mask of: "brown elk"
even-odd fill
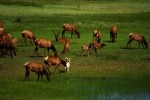
[[[10,34],[2,33],[4,34],[0,34],[0,39],[10,40],[11,39],[11,35]]]
[[[106,47],[106,44],[101,42],[99,43],[95,41],[92,43],[91,43],[89,47],[91,47],[93,51],[94,49],[97,54],[97,50],[103,48],[105,45]]]
[[[63,25],[62,37],[65,37],[65,32],[67,31],[71,31],[71,39],[73,34],[75,35],[73,36],[77,35],[78,40],[80,37],[80,32],[76,30],[78,29],[75,27],[75,25],[68,23],[67,23]]]
[[[61,72],[59,68],[60,65],[62,64],[64,67],[66,72],[70,71],[69,70],[70,64],[70,60],[64,61],[66,60],[64,60],[58,56],[54,56],[48,55],[50,56],[46,56],[44,59],[44,63],[49,67],[52,67],[50,66],[55,65],[55,69],[54,73],[57,69],[59,72],[60,73]],[[70,59],[69,57],[68,59]]]
[[[64,47],[62,53],[69,52],[70,48],[70,43],[67,41],[65,41]]]
[[[95,40],[99,43],[100,43],[101,37],[101,32],[98,30],[94,30],[93,35],[93,41],[95,41]]]
[[[11,40],[1,39],[0,40],[0,57],[4,56],[3,57],[8,53],[9,50],[10,52],[11,58],[13,58],[13,54],[16,56],[16,47],[12,42]],[[13,52],[14,53],[12,53],[12,52]]]
[[[16,46],[18,41],[19,40],[15,37],[12,37],[11,39],[12,43]]]
[[[24,30],[20,33],[22,33],[22,42],[26,44],[27,46],[27,41],[26,43],[27,37],[30,41],[30,45],[31,43],[33,46],[33,41],[37,40],[36,39],[36,38],[33,32],[32,32],[28,30]]]
[[[54,53],[56,57],[57,56],[57,52],[55,47],[53,43],[49,40],[43,39],[37,39],[35,40],[35,44],[36,48],[35,46],[35,52],[37,55],[38,57],[38,52],[39,46],[41,48],[45,48],[44,51],[44,55],[46,51],[47,48],[47,52],[49,55],[49,51],[51,48]]]
[[[135,33],[130,33],[129,36],[129,41],[127,43],[127,48],[129,44],[131,49],[131,43],[133,40],[138,41],[139,45],[139,49],[140,48],[140,44],[142,44],[143,48],[149,49],[148,48],[148,44],[145,39],[143,35]],[[144,46],[145,46],[145,47],[144,48]]]
[[[37,81],[39,81],[40,75],[43,82],[43,74],[45,74],[47,78],[48,82],[50,79],[50,75],[45,65],[38,62],[32,62],[34,61],[30,62],[26,62],[24,65],[26,70],[25,75],[25,80],[28,79],[29,81],[29,76],[31,72],[33,72],[37,73],[38,77]]]
[[[117,25],[113,25],[110,29],[110,42],[114,43],[116,41],[117,43],[117,35],[118,29]]]
[[[54,32],[53,30],[54,33],[56,42],[62,43],[66,43],[66,40],[69,44],[70,43],[70,39],[66,38],[59,37],[59,34]]]
[[[82,48],[81,52],[81,56],[83,56],[83,54],[87,54],[89,57],[89,53],[91,53],[91,49],[92,49],[90,46],[86,45],[82,45],[81,48]]]

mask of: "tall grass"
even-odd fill
[[[19,42],[17,46],[18,48],[17,56],[12,59],[8,55],[4,58],[0,58],[0,64],[2,67],[0,70],[0,99],[13,100],[20,99],[27,100],[25,99],[38,100],[49,100],[47,99],[61,100],[117,100],[127,99],[132,100],[148,100],[150,97],[149,93],[150,93],[149,83],[150,83],[149,77],[150,63],[149,64],[150,57],[149,53],[150,49],[146,50],[147,49],[138,48],[138,43],[133,41],[132,45],[132,49],[126,49],[126,44],[128,40],[128,34],[131,32],[136,32],[140,33],[144,35],[148,42],[150,39],[150,24],[149,26],[150,20],[150,4],[148,1],[144,0],[133,2],[135,1],[126,0],[120,1],[122,0],[103,0],[99,1],[95,0],[80,0],[82,1],[70,0],[73,2],[68,2],[68,0],[63,1],[61,0],[56,1],[54,0],[38,0],[25,1],[17,0],[10,0],[7,2],[2,0],[0,7],[1,16],[0,17],[0,21],[3,21],[5,26],[5,31],[18,38]],[[21,30],[26,29],[32,30],[35,34],[37,38],[42,38],[51,39],[59,52],[61,52],[63,45],[55,42],[54,34],[53,34],[52,30],[61,33],[62,29],[62,25],[67,22],[75,24],[81,33],[81,39],[72,38],[70,43],[71,48],[70,52],[63,55],[61,53],[60,55],[63,59],[67,56],[68,57],[72,57],[71,64],[70,73],[59,74],[57,73],[51,75],[51,80],[49,83],[44,76],[44,80],[39,82],[36,81],[37,75],[31,72],[30,81],[25,81],[24,78],[25,71],[23,64],[28,61],[37,61],[43,63],[43,59],[44,57],[42,48],[39,51],[41,57],[36,57],[33,53],[35,46],[25,46],[21,41]],[[80,54],[82,44],[89,44],[92,39],[92,33],[94,29],[99,29],[102,34],[102,42],[106,42],[106,47],[102,48],[98,53],[93,53],[88,57],[81,57]],[[116,24],[119,26],[118,39],[117,43],[109,43],[109,29],[112,24]],[[16,18],[19,16],[23,17],[20,23],[16,23]],[[66,37],[70,38],[70,33],[66,32]],[[50,70],[52,71],[55,69],[51,68]],[[62,65],[60,69],[63,69]]]

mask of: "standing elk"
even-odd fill
[[[138,41],[139,45],[139,49],[140,48],[140,44],[142,44],[143,48],[149,49],[148,48],[148,44],[145,39],[143,35],[135,33],[130,33],[129,36],[129,41],[127,43],[127,48],[129,44],[131,49],[131,43],[133,40]],[[145,47],[144,48],[144,46],[145,46]]]
[[[115,43],[113,42],[117,42],[117,37],[118,27],[115,25],[113,25],[110,29],[110,42]]]
[[[70,43],[67,41],[65,41],[64,47],[62,53],[69,52],[70,48]]]
[[[93,35],[93,41],[95,41],[95,40],[99,43],[100,43],[101,37],[101,32],[97,30],[94,30]]]
[[[69,71],[70,63],[70,58],[68,58],[69,60],[66,61],[57,56],[53,56],[49,55],[50,56],[46,56],[44,59],[44,63],[49,67],[52,67],[50,66],[55,65],[55,71],[54,71],[55,73],[57,69],[58,70],[60,74],[61,70],[59,68],[60,65],[62,64],[64,67],[66,72],[68,72]]]
[[[3,57],[8,53],[9,50],[10,52],[11,58],[13,58],[13,54],[16,56],[16,47],[11,40],[1,39],[0,40],[0,57],[4,56]],[[12,52],[13,52],[14,53],[12,53]]]
[[[38,57],[38,52],[39,46],[41,48],[45,48],[44,51],[44,55],[46,52],[46,48],[47,50],[48,55],[49,53],[49,51],[51,48],[54,53],[56,57],[58,55],[56,49],[54,45],[50,40],[42,39],[37,39],[35,40],[35,44],[36,48],[35,46],[35,52],[37,55]]]
[[[67,23],[63,25],[62,37],[65,37],[65,32],[67,31],[71,31],[71,39],[73,34],[75,35],[73,36],[77,35],[78,40],[80,37],[80,32],[76,30],[78,29],[75,27],[75,25],[68,23]]]
[[[32,32],[28,30],[24,30],[20,33],[22,33],[22,42],[26,44],[27,46],[27,41],[26,43],[27,37],[30,41],[30,45],[31,43],[33,46],[33,41],[37,40],[36,39],[36,38],[33,32]]]
[[[16,46],[18,41],[19,40],[15,37],[12,37],[11,39],[12,43]]]
[[[26,62],[24,65],[26,70],[25,75],[25,79],[26,81],[26,77],[29,81],[29,76],[31,72],[31,71],[37,73],[38,77],[37,81],[39,81],[40,75],[43,82],[43,74],[45,74],[47,78],[48,82],[50,79],[50,75],[46,67],[47,66],[43,66],[45,65],[38,62],[32,62],[34,61],[30,62]]]

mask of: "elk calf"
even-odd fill
[[[82,57],[85,52],[89,57],[89,53],[91,53],[91,49],[90,46],[86,45],[82,45],[81,48],[82,48],[81,53],[81,55]]]
[[[66,42],[70,43],[70,39],[66,38],[59,37],[59,36],[58,32],[57,34],[54,32],[56,42],[62,43],[66,43]]]
[[[70,46],[69,42],[65,41],[64,47],[62,53],[69,52],[70,48]]]

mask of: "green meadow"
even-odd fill
[[[11,58],[7,54],[4,58],[0,58],[0,100],[149,100],[150,98],[150,46],[149,49],[138,48],[138,43],[135,41],[132,42],[132,49],[127,49],[128,36],[130,32],[136,32],[144,35],[147,42],[150,42],[150,2],[147,0],[81,0],[33,0],[28,1],[16,0],[0,0],[0,21],[4,22],[5,31],[13,36],[18,38],[17,51],[17,56]],[[28,46],[22,43],[21,31],[25,29],[32,30],[37,38],[43,38],[52,40],[61,58],[71,57],[71,65],[69,73],[62,73],[60,74],[57,72],[51,75],[51,80],[48,82],[44,76],[42,81],[37,82],[37,76],[35,73],[31,73],[29,82],[24,80],[25,71],[24,64],[28,61],[37,61],[43,63],[43,58],[48,55],[43,54],[44,50],[40,48],[39,51],[39,57],[33,54],[35,46],[30,45],[28,40]],[[64,23],[72,23],[76,25],[81,34],[81,39],[70,38],[70,32],[66,32],[66,37],[71,39],[70,47],[70,51],[64,54],[59,53],[63,50],[63,44],[57,43],[54,36],[53,30],[59,33],[61,38],[62,27]],[[107,44],[106,46],[98,51],[98,53],[94,52],[87,57],[80,54],[82,45],[91,43],[92,39],[92,34],[95,29],[101,30],[102,36],[101,41]],[[118,25],[118,41],[114,43],[109,42],[110,38],[109,31],[110,26],[115,24]],[[17,17],[21,17],[21,21],[16,23]],[[59,66],[63,71],[63,65]],[[49,54],[54,54],[51,50]],[[54,68],[49,69],[53,72]]]

